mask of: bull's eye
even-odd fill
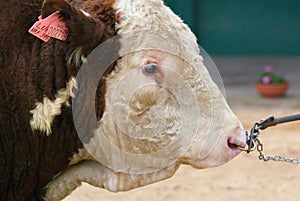
[[[157,65],[155,64],[148,64],[144,66],[143,65],[143,70],[147,73],[152,74],[157,73]]]

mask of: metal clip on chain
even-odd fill
[[[273,160],[274,161],[279,161],[288,162],[294,164],[300,164],[300,160],[296,158],[287,158],[279,156],[265,156],[263,153],[263,145],[258,138],[260,133],[259,130],[263,130],[267,128],[272,126],[276,126],[277,124],[288,123],[286,122],[296,121],[300,120],[300,114],[296,114],[296,115],[287,116],[279,118],[274,118],[274,116],[270,116],[265,119],[261,120],[260,122],[256,122],[250,132],[249,134],[246,130],[246,147],[238,147],[240,150],[245,151],[248,153],[253,152],[256,148],[259,153],[259,159],[265,161]]]

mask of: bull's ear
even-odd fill
[[[75,7],[69,3],[63,0],[44,0],[42,8],[42,18],[44,18],[56,11],[59,11],[60,16],[65,23],[69,30],[69,35],[67,41],[70,45],[73,50],[80,51],[75,53],[78,55],[85,56],[94,48],[103,41],[107,39],[107,32],[111,33],[111,24],[106,24],[98,18],[94,18],[83,11]]]

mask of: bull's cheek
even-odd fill
[[[117,172],[141,174],[160,171],[178,162],[179,158],[188,150],[191,145],[198,128],[198,121],[194,121],[200,116],[196,97],[192,95],[191,87],[182,79],[180,79],[180,74],[168,68],[165,70],[169,77],[174,79],[168,79],[166,86],[157,87],[156,83],[151,82],[147,79],[144,80],[136,79],[139,75],[137,70],[131,71],[120,79],[116,87],[112,89],[109,104],[106,105],[106,110],[101,121],[99,129],[95,133],[90,145],[86,145],[87,149],[94,158],[102,164]],[[122,90],[122,86],[126,86],[126,90]]]

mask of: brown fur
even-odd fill
[[[42,14],[44,18],[59,8],[61,16],[69,28],[70,34],[66,42],[53,39],[46,43],[29,34],[28,30],[37,19],[41,12],[42,0],[10,0],[0,2],[0,112],[0,200],[40,200],[43,193],[43,188],[52,178],[56,174],[66,167],[72,154],[78,150],[82,145],[75,131],[70,107],[64,107],[62,114],[54,119],[52,130],[53,135],[48,137],[37,132],[33,133],[30,128],[29,122],[31,117],[29,111],[35,107],[35,103],[42,101],[44,95],[53,101],[58,90],[64,88],[70,77],[76,74],[80,66],[73,62],[66,64],[72,52],[79,46],[83,46],[83,52],[85,56],[94,48],[103,41],[115,35],[114,26],[115,15],[111,6],[114,1],[92,1],[72,0],[68,4],[59,0],[51,0],[43,5]],[[92,18],[88,20],[78,9],[82,9],[92,14]],[[99,106],[101,102],[97,104],[99,116],[104,108]],[[102,96],[105,91],[102,86],[102,91],[98,91],[98,96]]]

